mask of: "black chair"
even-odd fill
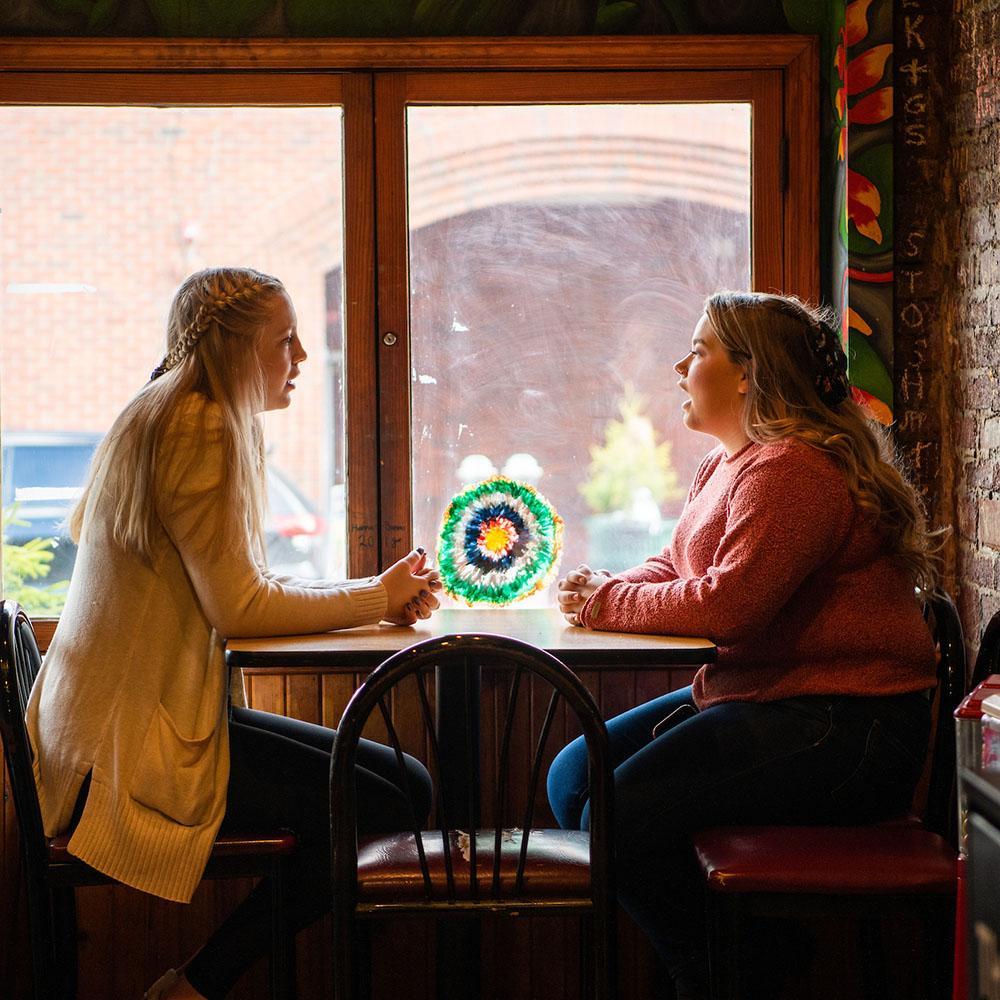
[[[50,839],[44,835],[32,766],[32,754],[23,717],[30,692],[42,663],[29,617],[13,600],[0,603],[0,730],[17,817],[22,862],[26,880],[31,954],[36,1000],[71,1000],[76,994],[77,969],[75,887],[114,883],[112,879],[81,862],[68,852],[68,833]],[[293,939],[284,921],[282,882],[285,860],[297,849],[294,835],[286,831],[263,834],[223,836],[217,839],[205,873],[205,878],[268,877],[272,888],[272,944],[270,958],[270,995],[277,1000],[289,1000],[295,995]]]
[[[882,919],[901,914],[918,917],[923,929],[924,956],[930,981],[926,985],[926,998],[951,999],[957,857],[955,708],[970,688],[961,624],[950,597],[940,593],[928,601],[924,610],[931,620],[939,656],[934,733],[931,746],[926,801],[919,814],[871,825],[830,827],[744,826],[718,827],[699,832],[693,839],[696,854],[707,884],[709,952],[713,1000],[731,1000],[748,995],[741,975],[749,958],[739,948],[753,919],[776,915],[804,920],[836,912],[849,914],[861,931],[860,959],[866,997],[883,999],[896,995],[886,973],[881,935]]]
[[[993,674],[1000,674],[1000,610],[992,616],[983,633],[973,671],[971,686],[975,686]]]
[[[555,657],[526,643],[494,635],[466,634],[427,640],[391,656],[358,688],[339,723],[331,766],[334,992],[336,1000],[352,998],[367,976],[367,946],[356,920],[381,914],[424,913],[436,917],[545,912],[583,915],[584,994],[597,999],[615,996],[616,908],[612,879],[612,780],[605,727],[594,701],[574,673]],[[353,772],[357,745],[367,718],[378,709],[401,769],[403,748],[388,703],[393,690],[397,705],[408,705],[407,727],[418,732],[406,750],[429,746],[431,771],[435,779],[435,830],[413,830],[389,836],[356,837],[356,793]],[[589,753],[591,819],[589,832],[531,828],[548,736],[560,700],[564,701],[582,729]],[[503,722],[497,716],[495,741],[479,741],[479,680],[483,669],[498,671],[497,704],[506,703]],[[530,695],[535,706],[546,704],[538,694],[543,685],[549,693],[545,715],[530,759],[513,762],[511,747],[529,726],[528,708],[518,711]],[[528,793],[512,819],[510,778],[522,766]],[[449,736],[431,718],[428,676],[432,672],[439,719],[448,723],[465,714]],[[479,772],[480,752],[488,744],[484,764],[496,778],[495,792],[483,795]],[[473,971],[460,990],[464,998],[476,995],[478,963]],[[400,696],[399,684],[412,677],[413,695]],[[438,995],[447,992],[439,976]]]

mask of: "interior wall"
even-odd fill
[[[949,83],[950,181],[938,194],[938,204],[950,204],[942,226],[943,256],[951,262],[950,280],[945,288],[943,341],[951,343],[954,364],[939,373],[950,393],[943,403],[954,449],[952,484],[955,507],[955,564],[962,616],[970,646],[975,646],[987,621],[1000,610],[1000,168],[1000,0],[953,0]]]

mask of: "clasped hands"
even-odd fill
[[[419,619],[428,619],[440,605],[436,593],[442,586],[438,570],[428,567],[426,553],[418,548],[391,566],[378,577],[386,588],[388,601],[385,620],[397,625],[412,625]],[[584,563],[558,581],[557,597],[560,611],[571,625],[581,626],[579,613],[591,595],[613,575],[607,570],[593,570]]]
[[[384,620],[397,625],[411,626],[419,619],[426,620],[441,605],[435,593],[441,590],[442,584],[438,570],[427,565],[427,553],[419,547],[392,565],[376,578],[385,586],[387,597],[387,606]]]
[[[558,581],[558,590],[557,597],[560,610],[571,625],[578,626],[582,625],[579,615],[585,603],[596,590],[613,575],[607,570],[592,571],[586,564],[582,564]]]

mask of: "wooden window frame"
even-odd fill
[[[780,271],[754,277],[754,288],[778,288],[815,301],[819,296],[819,96],[818,41],[813,36],[678,36],[623,38],[259,39],[250,40],[25,38],[0,40],[0,104],[343,105],[345,182],[344,259],[355,266],[345,267],[346,417],[348,496],[348,571],[353,577],[371,574],[409,549],[411,505],[406,234],[401,185],[405,188],[405,140],[400,121],[407,103],[530,102],[540,73],[545,73],[547,93],[565,101],[620,100],[623,92],[648,101],[664,71],[671,71],[672,94],[705,95],[707,78],[726,79],[742,97],[714,98],[749,100],[773,119],[766,145],[754,138],[753,164],[782,178],[766,202],[753,204],[753,250],[777,242],[782,248]],[[39,621],[39,637],[46,646],[55,622]],[[616,80],[616,94],[602,97],[600,78]],[[499,100],[489,76],[502,73],[503,95]],[[400,338],[391,350],[381,342],[388,330]]]

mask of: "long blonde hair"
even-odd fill
[[[83,534],[87,507],[97,497],[108,497],[113,503],[112,531],[115,542],[148,563],[158,536],[156,471],[170,465],[183,472],[193,471],[202,457],[187,437],[164,450],[164,433],[184,410],[199,414],[203,425],[194,429],[195,437],[220,434],[227,463],[220,485],[213,491],[222,507],[237,514],[219,521],[232,529],[230,536],[216,535],[211,543],[220,546],[233,544],[232,531],[246,530],[259,553],[263,555],[264,456],[261,426],[255,415],[264,409],[264,375],[256,346],[275,296],[285,289],[278,279],[248,268],[209,268],[188,276],[174,295],[167,320],[167,352],[141,391],[126,405],[97,449],[84,490],[69,517],[70,534],[78,542]],[[190,407],[199,397],[214,404],[210,428],[208,407]]]
[[[828,455],[842,471],[854,501],[861,510],[870,514],[888,549],[918,587],[927,592],[935,588],[939,574],[942,531],[928,532],[921,500],[900,469],[900,462],[887,431],[850,397],[846,376],[846,363],[834,314],[829,310],[815,310],[794,297],[744,292],[721,292],[707,298],[704,310],[719,340],[732,360],[747,372],[748,390],[743,414],[744,432],[753,441],[764,444],[792,436]]]

